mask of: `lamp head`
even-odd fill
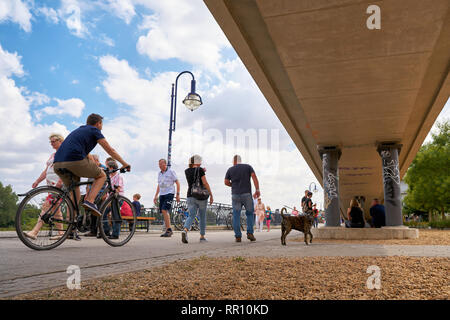
[[[191,80],[191,91],[186,97],[183,101],[183,103],[189,110],[193,111],[197,109],[201,104],[202,106],[202,100],[200,96],[195,91],[195,80]]]

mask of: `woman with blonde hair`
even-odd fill
[[[364,228],[365,224],[363,212],[357,199],[353,198],[350,202],[350,206],[347,211],[347,216],[348,220],[344,222],[347,228]]]
[[[262,232],[263,228],[263,224],[265,216],[265,207],[264,203],[261,202],[261,198],[258,197],[256,207],[255,205],[256,224],[256,231],[261,232]]]
[[[46,167],[32,185],[32,188],[36,188],[43,180],[46,180],[47,185],[50,186],[58,187],[58,188],[62,187],[62,182],[58,175],[54,172],[53,165],[55,153],[59,148],[64,140],[63,136],[57,133],[52,133],[49,137],[49,141],[52,147],[56,151],[52,153],[46,163]],[[43,225],[43,221],[39,219],[38,221],[32,230],[28,232],[24,232],[25,236],[33,240],[36,240],[40,230]],[[57,223],[56,225],[59,230],[58,232],[58,236],[50,238],[52,240],[56,240],[64,234],[61,224]],[[51,195],[49,195],[43,204],[42,209],[49,208],[48,204],[52,205],[51,201],[53,200]],[[59,208],[55,215],[55,219],[62,219],[62,214]]]

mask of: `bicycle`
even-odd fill
[[[75,182],[72,180],[70,186],[62,189],[51,186],[44,186],[33,189],[24,194],[18,196],[25,196],[18,207],[15,224],[17,234],[20,240],[28,247],[35,250],[49,250],[57,247],[63,243],[72,232],[80,229],[80,207],[78,203],[70,198],[72,192],[73,199],[76,199],[75,188],[79,186],[92,184],[92,182]],[[107,178],[105,191],[110,194],[106,200],[102,202],[99,210],[102,215],[97,219],[101,236],[105,242],[114,247],[125,245],[134,235],[137,221],[135,209],[130,200],[123,196],[119,195],[111,184],[110,174],[120,171],[122,173],[126,173],[126,168],[122,169],[110,170],[104,169]],[[39,223],[40,229],[37,235],[34,239],[25,235],[25,232]],[[115,239],[109,236],[108,232],[112,227],[116,231],[119,226],[119,236]],[[120,214],[126,202],[132,214],[128,211],[128,215]],[[70,174],[73,177],[70,171],[66,169],[59,169],[64,173]],[[124,231],[121,224],[125,221],[128,226]]]
[[[226,221],[226,225],[227,229],[232,230],[233,228],[233,213],[232,211],[228,213],[228,214],[225,221]],[[246,218],[244,214],[243,216],[241,211],[240,222],[240,226],[242,231],[246,230],[245,229],[246,223]]]
[[[184,230],[184,226],[186,219],[187,219],[189,214],[185,211],[177,212],[173,218],[175,228],[180,231]],[[199,231],[200,229],[199,220],[198,216],[196,216],[191,226],[191,232],[192,230]]]

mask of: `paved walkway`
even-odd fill
[[[288,236],[286,247],[280,245],[280,230],[275,229],[270,232],[255,233],[257,241],[252,243],[243,237],[243,243],[234,243],[233,231],[217,231],[207,232],[208,243],[198,243],[199,232],[191,232],[189,236],[190,244],[182,244],[180,232],[176,232],[172,238],[160,238],[160,231],[154,231],[149,233],[139,232],[126,246],[117,248],[110,247],[101,239],[85,238],[81,241],[68,240],[59,247],[49,251],[34,251],[22,244],[18,238],[0,237],[0,297],[6,297],[46,288],[65,285],[69,276],[66,272],[69,265],[78,265],[81,270],[81,281],[88,279],[103,277],[108,275],[140,270],[180,260],[203,256],[219,257],[230,256],[261,256],[284,257],[319,256],[393,256],[398,255],[407,256],[446,257],[450,258],[450,246],[384,245],[344,244],[314,243],[308,246],[301,242],[288,241],[298,237],[303,237],[301,233],[293,232]]]

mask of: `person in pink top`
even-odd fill
[[[299,213],[295,206],[294,207],[292,211],[292,215],[297,216]]]
[[[32,188],[36,188],[42,181],[46,180],[47,186],[52,186],[60,188],[62,186],[62,182],[58,175],[54,171],[53,166],[53,162],[56,151],[58,150],[64,140],[63,136],[56,133],[52,133],[49,137],[50,144],[55,151],[54,153],[52,153],[46,163],[46,167],[38,178],[34,182],[32,185]],[[28,232],[24,232],[25,236],[31,239],[36,240],[39,232],[44,223],[39,219],[38,221],[32,230]],[[43,211],[49,209],[48,204],[51,205],[52,195],[49,194],[42,207]],[[58,236],[52,237],[51,240],[56,240],[64,234],[61,224],[56,224],[57,229],[59,229]],[[55,219],[62,219],[62,214],[59,208],[55,215]]]
[[[255,207],[256,225],[256,231],[261,232],[263,231],[263,227],[265,215],[265,206],[263,202],[262,204],[261,198],[257,198],[257,203]]]

